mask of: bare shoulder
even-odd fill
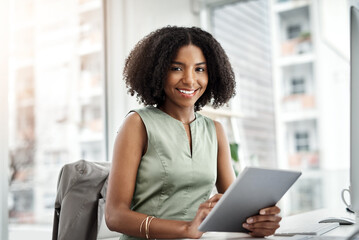
[[[132,112],[127,115],[118,132],[115,143],[115,149],[119,147],[119,146],[123,146],[125,147],[121,149],[123,150],[128,148],[126,147],[131,147],[129,148],[137,151],[144,152],[146,147],[147,137],[146,129],[144,124],[140,116],[137,112]],[[142,148],[140,149],[134,149],[138,147]]]
[[[214,124],[216,128],[217,131],[217,128],[223,128],[222,124],[218,121],[217,120],[213,120]]]
[[[214,120],[214,123],[216,130],[217,139],[219,148],[223,148],[222,147],[226,148],[226,145],[228,145],[228,141],[227,136],[225,130],[223,126],[220,122]]]
[[[138,126],[138,127],[142,125],[143,126],[144,126],[143,122],[140,116],[137,112],[130,112],[126,117],[124,122],[123,125],[130,126]]]
[[[225,131],[223,126],[219,121],[213,120],[215,127],[217,135],[217,139],[219,137],[223,137],[224,134],[225,136]]]
[[[136,133],[141,132],[145,133],[145,127],[143,122],[140,116],[137,112],[132,112],[128,114],[124,120],[124,121],[120,127],[119,131],[118,129],[118,134],[124,133],[127,132],[131,132],[135,133],[133,131],[138,132]]]

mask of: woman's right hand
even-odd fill
[[[200,205],[193,221],[189,222],[188,228],[188,237],[197,239],[201,237],[203,234],[203,232],[200,232],[198,229],[199,226],[219,200],[222,196],[224,194],[216,194],[208,200]]]

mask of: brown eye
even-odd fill
[[[169,69],[172,71],[179,71],[183,70],[179,67],[174,67],[176,66],[172,67]]]
[[[205,70],[205,68],[199,67],[197,67],[196,70],[198,72],[204,72]]]

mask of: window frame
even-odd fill
[[[107,135],[106,139],[107,157],[108,161],[112,162],[112,157],[113,147],[119,126],[126,115],[127,107],[126,107],[131,101],[130,97],[127,92],[124,82],[118,79],[122,79],[122,71],[125,61],[123,56],[126,56],[126,51],[128,43],[127,37],[124,33],[128,32],[128,27],[126,23],[126,5],[124,1],[112,0],[103,0],[104,18],[104,49],[105,85],[105,100],[106,122],[105,128]]]
[[[9,24],[9,17],[8,13],[9,5],[9,0],[3,0],[0,4],[0,46],[2,46],[0,57],[0,76],[3,76],[0,80],[0,133],[7,133],[8,131],[8,62],[8,48],[9,44],[8,40]],[[8,148],[8,134],[0,134],[0,160],[1,158],[0,176],[0,239],[8,240],[8,171],[8,163],[9,159]]]

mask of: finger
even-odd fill
[[[272,215],[279,214],[281,210],[280,209],[279,207],[275,206],[267,208],[265,208],[260,210],[259,214],[262,215]]]
[[[191,238],[195,238],[197,239],[201,237],[203,233],[198,230],[198,227],[201,223],[206,218],[210,211],[209,209],[201,209],[199,208],[195,217],[191,223],[190,222],[189,229],[189,233],[191,237]]]
[[[273,229],[275,230],[279,228],[280,226],[279,222],[259,222],[261,223],[247,224],[250,226],[248,226],[251,230],[260,229]]]
[[[207,208],[211,209],[214,208],[217,203],[218,202],[206,202],[207,206]]]
[[[260,237],[272,235],[274,234],[277,228],[279,228],[279,225],[264,224],[260,226],[257,225],[244,223],[242,226],[251,232],[249,234],[253,236]]]
[[[250,231],[252,230],[250,224],[244,223],[243,222],[242,227]]]
[[[194,218],[196,218],[201,222],[206,218],[210,211],[209,209],[202,209],[197,212],[197,216]]]
[[[207,201],[201,204],[200,205],[198,209],[200,210],[201,209],[208,209],[209,207],[209,202]]]
[[[211,197],[208,201],[213,202],[218,202],[223,195],[224,194],[215,194],[215,195]]]
[[[216,202],[213,202],[207,201],[205,202],[201,204],[200,203],[199,209],[211,209],[215,206]]]
[[[206,208],[199,208],[194,219],[193,218],[193,222],[196,222],[198,225],[206,218],[210,211],[210,209]]]
[[[216,194],[213,196],[208,200],[200,205],[201,208],[207,208],[212,209],[220,199],[221,198],[223,194]]]
[[[282,218],[283,217],[281,217],[277,215],[256,215],[258,216],[253,216],[248,218],[246,221],[246,223],[253,224],[253,223],[264,222],[280,222]]]
[[[272,235],[276,232],[273,230],[269,230],[263,229],[265,230],[261,229],[263,230],[255,230],[249,233],[251,236],[256,237],[263,237]]]
[[[200,203],[199,209],[211,209],[215,206],[217,202],[212,201],[208,200],[207,201],[201,204]]]
[[[216,206],[217,202],[212,202],[211,207],[212,208],[214,208]]]

